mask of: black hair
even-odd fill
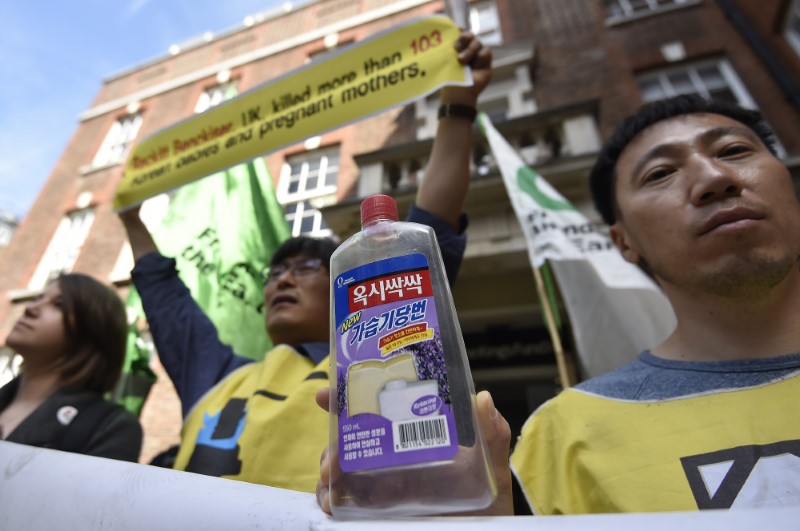
[[[112,390],[120,376],[124,364],[128,328],[125,307],[114,289],[84,274],[72,273],[60,275],[57,280],[61,293],[65,331],[72,348],[70,354],[59,361],[58,369],[61,374],[61,385],[67,388],[92,391],[101,394]]]
[[[304,236],[299,236],[290,238],[282,243],[276,250],[271,258],[270,265],[273,266],[281,263],[287,259],[300,255],[321,259],[323,264],[328,271],[330,271],[330,257],[339,245],[329,238],[315,238]]]
[[[590,187],[594,204],[604,221],[610,226],[615,222],[619,214],[615,193],[616,177],[616,164],[623,151],[643,130],[661,121],[688,114],[710,113],[725,116],[741,123],[753,131],[774,156],[776,153],[774,133],[758,111],[748,110],[727,101],[707,99],[697,95],[682,95],[673,98],[651,102],[643,106],[634,114],[625,119],[603,146],[590,174]]]

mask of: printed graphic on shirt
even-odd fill
[[[201,473],[214,476],[235,475],[240,474],[242,462],[239,458],[239,439],[244,429],[246,411],[245,407],[247,400],[240,398],[234,398],[229,400],[223,409],[215,415],[204,414],[204,426],[198,433],[195,448],[185,471]]]
[[[765,445],[749,445],[681,458],[683,467],[699,509],[716,509],[794,506],[800,505],[800,440],[791,440]]]

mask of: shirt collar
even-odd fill
[[[307,342],[295,345],[295,349],[302,354],[309,357],[316,364],[321,363],[328,355],[329,351],[329,347],[328,343],[322,342]]]

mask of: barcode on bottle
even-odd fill
[[[393,437],[395,452],[400,452],[449,446],[450,440],[447,422],[445,416],[439,416],[426,419],[397,422],[393,423]]]

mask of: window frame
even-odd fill
[[[607,13],[606,22],[607,25],[613,25],[648,17],[662,14],[700,4],[702,0],[644,0],[648,7],[644,9],[636,9],[630,5],[630,0],[604,0],[603,6]],[[613,9],[612,4],[618,7],[618,13],[613,13]]]
[[[736,98],[739,105],[751,109],[757,109],[757,105],[733,67],[726,57],[685,62],[670,65],[666,67],[645,72],[636,76],[642,101],[648,102],[671,97],[682,93],[677,92],[668,77],[672,73],[678,72],[687,73],[690,80],[696,90],[691,94],[697,94],[707,98],[711,95],[697,70],[712,65],[717,67],[728,89]],[[651,99],[645,98],[642,82],[656,78],[664,95],[663,98]]]
[[[143,122],[143,114],[140,110],[117,118],[108,130],[104,139],[92,160],[92,167],[96,168],[116,165],[124,162],[131,145],[136,138]]]
[[[310,201],[299,201],[284,205],[286,221],[290,228],[292,236],[299,236],[326,237],[332,235],[332,230],[325,224],[319,209],[314,207]],[[312,223],[311,230],[303,231],[304,220],[310,218]],[[292,206],[296,207],[293,212],[287,212],[286,208]]]
[[[232,79],[226,82],[215,84],[204,89],[198,98],[194,107],[193,112],[197,114],[204,112],[234,97],[238,94],[238,79]]]
[[[331,229],[324,225],[321,213],[314,203],[336,194],[338,190],[338,180],[341,161],[339,144],[320,148],[293,155],[287,156],[282,167],[277,193],[278,200],[283,206],[285,211],[284,216],[291,229],[293,236],[304,235],[319,237],[332,235]],[[316,187],[310,189],[306,187],[311,172],[310,168],[313,161],[319,161],[316,177],[317,183]],[[303,219],[308,211],[315,211],[313,215],[312,229],[308,231],[302,231]],[[336,159],[334,184],[326,184],[329,179],[330,171],[333,166],[330,162],[334,155]],[[294,192],[289,192],[292,182],[298,182],[298,190]],[[297,164],[301,165],[299,173],[293,173],[293,169]],[[294,211],[289,212],[290,207],[294,207]]]
[[[13,351],[10,347],[0,346],[0,387],[2,387],[19,375],[21,370],[23,361],[22,357]]]
[[[63,216],[46,249],[29,283],[29,289],[40,289],[49,281],[58,276],[57,274],[70,272],[79,258],[81,251],[87,239],[95,218],[95,207],[90,207],[79,209],[68,212]]]
[[[287,156],[282,167],[278,190],[278,199],[283,204],[296,202],[336,193],[338,189],[338,177],[340,165],[340,146],[324,147],[289,156]],[[309,189],[304,186],[308,183],[309,172],[309,162],[318,158],[321,160],[317,172],[317,184],[315,188]],[[336,168],[336,184],[331,185],[323,184],[327,181],[328,170],[331,166],[328,162],[330,154],[335,154],[337,159]],[[298,191],[294,192],[288,191],[293,180],[292,166],[298,163],[302,164],[298,180]]]
[[[469,22],[471,31],[481,40],[484,45],[491,46],[499,45],[503,43],[503,38],[502,27],[496,4],[494,0],[483,0],[469,4]],[[496,21],[496,26],[486,30],[482,30],[480,26],[482,8],[488,10],[492,11],[494,20]]]

